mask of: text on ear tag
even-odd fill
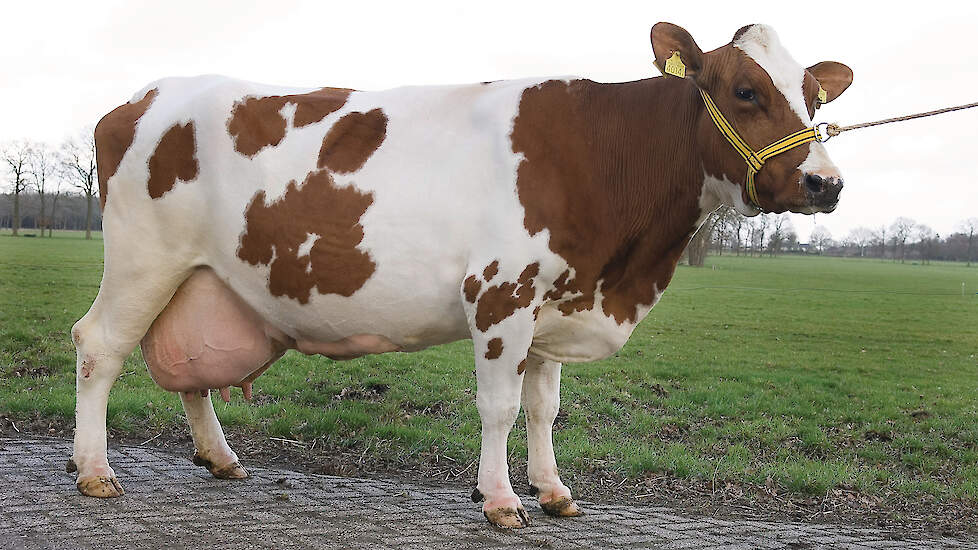
[[[819,84],[818,95],[818,101],[821,103],[826,103],[827,99],[827,93]]]
[[[671,57],[667,59],[665,64],[664,73],[682,78],[685,78],[686,68],[681,59],[679,51],[674,51]]]

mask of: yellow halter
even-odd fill
[[[757,195],[754,177],[768,159],[791,149],[814,141],[821,142],[823,139],[816,126],[803,129],[788,135],[755,152],[740,136],[719,110],[710,96],[706,91],[699,89],[702,98],[713,121],[721,133],[747,163],[747,171],[746,188],[748,197],[753,206],[762,210]]]
[[[797,131],[782,138],[756,152],[744,141],[730,123],[725,118],[707,92],[699,87],[702,98],[713,121],[721,133],[747,163],[747,169],[746,188],[749,201],[758,209],[764,211],[758,200],[754,177],[768,159],[791,149],[814,141],[821,142],[824,140],[816,126]],[[665,61],[662,73],[685,79],[686,69],[679,51],[673,51],[671,56]],[[819,102],[824,103],[827,99],[827,92],[819,85],[818,96]]]

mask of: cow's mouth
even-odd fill
[[[788,208],[790,212],[808,215],[819,213],[832,213],[837,208],[839,201],[834,202],[834,203],[826,205],[821,205],[807,204]]]
[[[804,174],[801,179],[800,183],[804,189],[807,203],[807,212],[802,212],[811,214],[818,213],[831,213],[836,209],[839,203],[839,197],[844,185],[842,178],[832,177],[825,177],[815,174]]]

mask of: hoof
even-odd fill
[[[244,479],[248,477],[247,471],[237,462],[234,462],[221,468],[209,469],[213,476],[219,479]]]
[[[114,476],[93,476],[78,479],[76,483],[77,488],[81,494],[88,496],[102,498],[109,498],[118,497],[124,495],[124,491],[121,485]]]
[[[497,527],[511,529],[528,527],[530,524],[530,519],[523,507],[515,509],[511,508],[499,508],[483,512],[489,523]]]
[[[554,517],[575,517],[582,516],[583,513],[572,499],[568,497],[560,497],[544,503],[540,503],[541,509],[548,515]]]
[[[65,469],[67,473],[73,473],[77,472],[77,466],[74,461],[74,460],[69,458],[65,466]]]
[[[196,465],[206,467],[211,474],[216,478],[221,479],[244,479],[248,477],[247,471],[236,461],[224,466],[220,467],[215,466],[211,461],[203,457],[196,451],[190,460]]]

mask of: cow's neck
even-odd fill
[[[545,227],[551,230],[550,247],[576,269],[577,277],[569,289],[584,293],[582,298],[563,305],[564,311],[592,306],[596,287],[603,294],[602,308],[619,322],[636,322],[647,310],[641,307],[652,304],[669,282],[684,249],[702,217],[700,200],[703,184],[702,164],[695,137],[703,106],[694,87],[677,79],[659,78],[626,83],[602,84],[586,81],[547,83],[526,93],[514,127],[514,150],[526,156],[519,173],[519,192],[526,209],[526,226],[532,233]]]

